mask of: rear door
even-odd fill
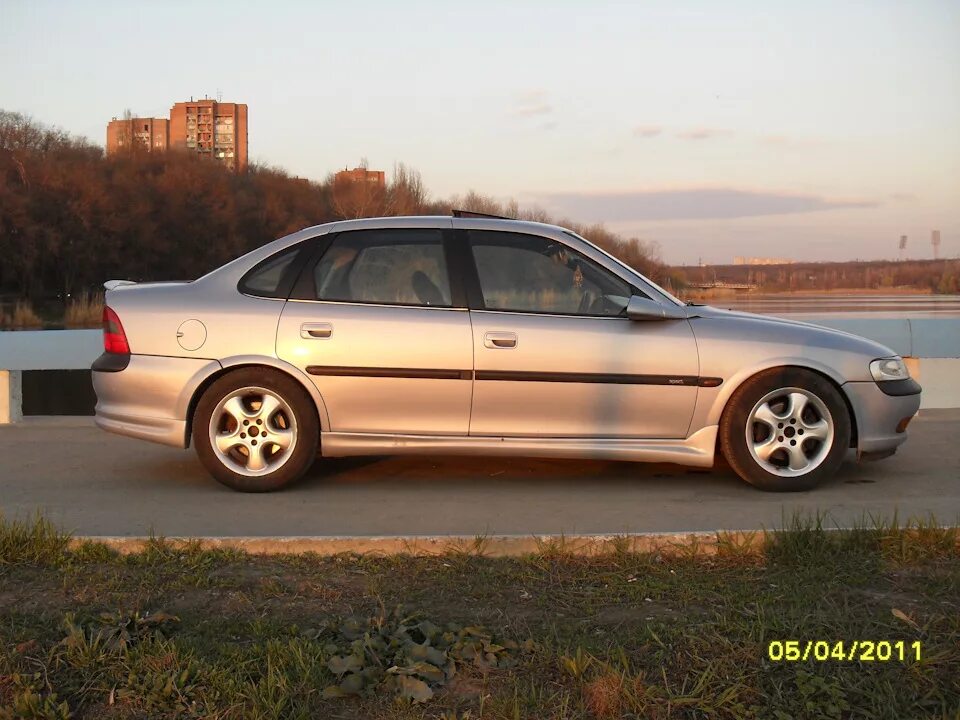
[[[312,266],[307,266],[290,300],[286,303],[278,326],[277,355],[310,374],[325,403],[332,432],[467,435],[469,421],[473,364],[470,318],[458,288],[452,284],[447,257],[448,234],[441,228],[349,230],[338,234]]]
[[[471,229],[467,234],[480,292],[471,309],[475,363],[475,376],[470,434],[492,436],[685,438],[696,402],[699,366],[696,343],[688,320],[630,321],[625,314],[627,300],[636,290],[628,282],[556,239],[523,233]]]

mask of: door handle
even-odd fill
[[[484,333],[484,343],[487,348],[498,349],[508,349],[517,347],[517,334],[512,332],[493,331]]]
[[[331,337],[333,330],[332,324],[328,322],[321,322],[317,323],[303,323],[300,328],[300,337],[306,339],[319,339]]]

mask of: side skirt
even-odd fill
[[[665,462],[697,467],[713,467],[718,427],[713,425],[701,429],[685,439],[581,438],[442,436],[325,432],[321,436],[321,455],[325,457],[338,457],[362,455],[415,455],[422,454],[480,456],[515,456],[557,458],[581,458],[649,462]]]

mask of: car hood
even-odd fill
[[[739,325],[751,335],[758,334],[767,334],[780,338],[790,338],[806,343],[816,340],[817,344],[870,355],[875,358],[894,356],[898,354],[882,344],[855,334],[810,323],[740,311],[728,310],[706,305],[687,306],[688,318],[720,321],[726,324]]]

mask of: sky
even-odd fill
[[[304,0],[260,2],[0,0],[0,108],[20,112],[103,144],[107,121],[129,109],[136,115],[166,117],[173,103],[205,95],[248,104],[250,158],[316,180],[365,158],[371,168],[390,170],[400,161],[417,170],[435,198],[474,190],[583,222],[602,222],[618,232],[658,243],[667,263],[728,262],[741,255],[820,260],[896,257],[899,236],[908,235],[907,257],[931,258],[931,229],[942,231],[941,256],[960,256],[960,0],[707,1],[657,0],[626,2],[552,0],[397,2]]]

